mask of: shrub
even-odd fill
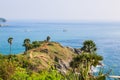
[[[0,78],[4,80],[10,80],[11,74],[12,76],[15,70],[15,66],[14,63],[6,59],[2,59],[1,61],[0,59]]]

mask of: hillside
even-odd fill
[[[28,66],[29,68],[35,71],[39,71],[44,70],[51,68],[51,66],[55,66],[58,70],[63,71],[65,72],[68,68],[69,70],[69,63],[72,59],[75,54],[75,53],[68,48],[66,47],[61,46],[59,43],[55,42],[43,42],[40,47],[32,49],[28,51],[23,55],[24,54],[19,54],[18,57],[22,57],[21,56],[25,59],[27,59],[28,63],[30,63],[31,66]]]
[[[98,61],[102,61],[103,59],[103,57],[93,52],[96,51],[94,42],[90,40],[85,41],[84,43],[90,43],[92,44],[88,45],[90,44],[87,44],[87,46],[93,46],[89,50],[85,48],[86,45],[84,45],[82,49],[83,49],[82,53],[80,49],[71,48],[69,47],[65,47],[60,44],[56,42],[49,42],[49,40],[45,41],[32,41],[34,42],[30,43],[29,39],[25,39],[25,41],[23,45],[25,48],[25,52],[20,54],[12,55],[14,54],[4,55],[0,55],[0,80],[105,80],[105,75],[103,74],[102,73],[97,76],[92,75],[90,71],[91,71],[91,66],[93,66],[95,67],[101,63]],[[89,51],[94,51],[92,52],[87,52]],[[86,50],[88,51],[85,51]],[[81,74],[78,74],[79,73]]]

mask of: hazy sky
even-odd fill
[[[120,21],[120,0],[0,0],[0,17],[3,17],[9,19],[28,19],[45,20],[80,20],[97,21]]]

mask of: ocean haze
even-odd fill
[[[0,6],[0,11],[1,9],[0,16],[1,17],[3,17],[7,19],[8,20],[17,20],[15,19],[22,20],[26,19],[31,20],[64,20],[79,20],[98,21],[120,21],[120,9],[119,11],[120,5],[120,0],[87,0],[0,0],[1,5]]]

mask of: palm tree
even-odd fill
[[[13,38],[11,37],[8,38],[8,42],[10,45],[10,54],[11,52],[11,47]]]
[[[85,52],[93,53],[97,50],[96,45],[92,40],[86,40],[85,42],[84,40],[83,47],[80,49],[83,50]]]
[[[26,53],[29,49],[30,45],[30,39],[26,38],[27,39],[24,39],[23,47],[24,45],[25,49]]]
[[[50,40],[50,36],[47,36],[47,39],[46,39],[48,43]]]
[[[87,53],[81,53],[81,54],[74,58],[72,62],[71,61],[70,66],[74,69],[78,69],[76,70],[80,73],[81,79],[79,80],[90,80],[90,77],[94,75],[90,75],[91,68],[92,66],[96,66],[100,64],[100,61],[104,60],[103,59],[103,57],[94,53],[91,54]]]

